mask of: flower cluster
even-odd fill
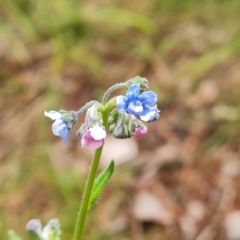
[[[157,95],[152,91],[148,91],[148,81],[144,78],[136,77],[124,83],[117,84],[108,89],[104,95],[102,103],[96,101],[92,101],[88,103],[78,111],[54,111],[44,112],[45,116],[49,117],[55,121],[52,126],[52,130],[53,134],[62,138],[63,143],[67,143],[71,130],[78,119],[79,115],[86,111],[87,111],[84,123],[80,127],[77,132],[77,136],[81,137],[81,143],[82,147],[89,147],[96,149],[102,146],[107,136],[106,130],[113,134],[114,137],[122,139],[134,136],[139,137],[147,133],[147,126],[141,121],[148,122],[154,122],[160,117],[160,111],[157,107]],[[126,96],[120,96],[114,97],[107,101],[110,94],[118,88],[127,88]]]
[[[27,223],[26,228],[29,231],[33,232],[38,236],[40,240],[60,240],[60,237],[61,233],[59,221],[56,219],[52,219],[47,223],[45,227],[42,228],[42,225],[40,220],[38,219],[32,219]]]

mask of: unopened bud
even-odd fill
[[[117,124],[113,132],[112,133],[115,138],[119,139],[123,139],[130,138],[131,136],[130,132],[128,131],[128,127],[124,124],[119,124],[118,126]]]
[[[127,81],[126,84],[126,85],[128,89],[131,85],[135,84],[139,84],[140,86],[141,91],[145,91],[148,90],[149,86],[148,85],[149,83],[147,79],[145,78],[139,77],[141,76],[137,76]]]

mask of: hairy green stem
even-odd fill
[[[104,144],[100,147],[101,148],[96,149],[94,155],[88,176],[85,188],[83,194],[82,200],[77,218],[77,221],[74,234],[73,240],[81,240],[84,226],[86,219],[87,214],[92,190],[98,167],[102,152]],[[109,111],[105,109],[102,113],[103,121],[104,126],[107,127],[108,112]]]
[[[79,117],[82,113],[95,104],[97,105],[101,105],[100,104],[98,101],[94,100],[91,101],[87,103],[77,111],[76,112],[77,117]]]
[[[101,155],[103,147],[103,144],[101,147],[96,150],[94,155],[92,163],[88,177],[83,195],[82,201],[80,206],[80,210],[79,212],[75,230],[74,238],[72,239],[76,240],[80,240],[82,237],[83,228],[85,223],[87,213],[89,204],[89,200],[90,198],[93,185],[98,167],[99,162]]]
[[[102,104],[105,105],[108,99],[108,98],[112,92],[118,89],[126,87],[126,82],[122,82],[124,83],[118,83],[109,88],[104,94],[102,100]]]

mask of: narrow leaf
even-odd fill
[[[21,240],[20,236],[19,238],[18,236],[13,230],[9,230],[8,233],[9,239],[12,240]]]
[[[89,209],[92,205],[100,195],[103,191],[112,175],[114,170],[114,161],[112,160],[108,167],[99,174],[96,179],[95,178],[94,184],[91,195],[89,205]]]

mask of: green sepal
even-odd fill
[[[117,109],[113,109],[111,112],[109,117],[108,118],[108,125],[111,125],[117,123],[117,122],[121,116],[121,115]]]
[[[89,210],[93,204],[97,199],[103,191],[112,175],[114,170],[114,161],[112,160],[108,167],[99,174],[95,180],[94,183],[90,199],[89,204],[89,208],[88,206]]]
[[[13,230],[9,230],[8,233],[9,239],[12,240],[21,240],[21,239]]]
[[[115,107],[116,107],[117,103],[116,101],[116,97],[114,97],[108,101],[105,105],[105,109],[110,110]]]
[[[147,90],[148,88],[148,83],[149,83],[147,79],[145,78],[139,77],[141,76],[137,76],[131,79],[126,82],[126,86],[128,89],[131,85],[135,84],[139,84],[140,85],[140,89],[143,91]]]

